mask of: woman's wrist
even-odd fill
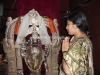
[[[67,51],[62,51],[64,57],[68,52],[69,51]]]
[[[67,53],[69,51],[62,51],[62,53]]]

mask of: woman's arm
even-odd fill
[[[67,64],[64,59],[62,61],[63,69],[66,75],[72,75],[67,65]],[[63,58],[67,53],[68,52],[63,52]]]
[[[68,50],[70,42],[69,44],[69,38],[67,36],[63,41],[62,46],[62,48],[63,58],[66,54],[67,55]],[[71,75],[71,73],[64,59],[62,61],[63,69],[66,75]]]

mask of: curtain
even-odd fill
[[[52,19],[57,18],[59,23],[60,8],[60,1],[58,0],[16,0],[17,9],[17,13],[19,17],[20,16],[27,14],[25,13],[29,13],[27,12],[34,8],[37,12],[38,10],[38,13],[42,16],[47,16],[51,18]]]

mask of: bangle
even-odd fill
[[[69,51],[62,51],[62,53],[67,53]]]

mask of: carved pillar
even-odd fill
[[[16,53],[15,55],[14,41],[12,39],[8,39],[8,43],[6,38],[5,40],[4,38],[3,42],[3,46],[7,59],[8,64],[7,65],[8,67],[7,72],[8,70],[8,75],[17,75],[16,61],[16,55],[15,57]]]
[[[22,58],[20,48],[20,46],[16,46],[18,47],[15,47],[16,57],[16,63],[17,61],[16,66],[17,64],[16,68],[17,66],[17,71],[18,75],[20,74],[23,75],[23,71]]]
[[[46,75],[58,75],[58,57],[59,51],[61,47],[60,44],[58,45],[49,47],[50,51],[49,56],[47,58],[48,70],[48,74]]]
[[[47,59],[48,71],[47,75],[52,75],[52,54],[51,47],[48,47],[50,51],[48,56]]]
[[[58,56],[60,48],[60,46],[56,47],[53,47],[52,50],[52,75],[58,75]]]

